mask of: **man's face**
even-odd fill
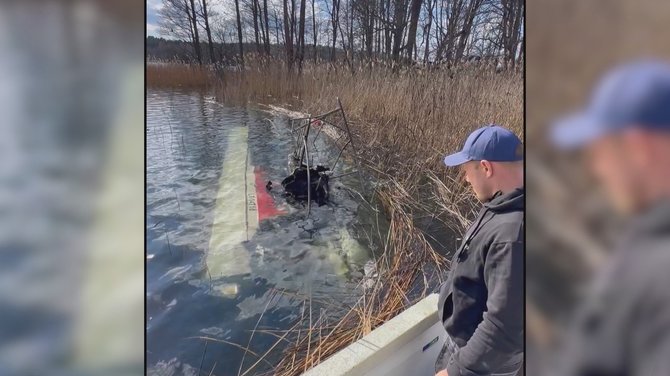
[[[640,184],[642,180],[641,172],[636,163],[640,151],[637,146],[632,144],[625,134],[616,134],[603,137],[595,141],[586,148],[586,156],[589,168],[604,189],[615,209],[624,214],[630,214],[639,209],[643,199]]]
[[[490,199],[493,194],[490,179],[492,175],[491,163],[487,161],[470,161],[460,166],[461,170],[464,175],[465,181],[469,183],[473,190],[477,198],[480,202],[484,202]]]

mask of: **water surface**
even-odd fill
[[[233,239],[239,226],[213,226],[226,218],[224,208],[234,214],[237,207],[245,208],[244,175],[234,174],[232,170],[261,168],[265,177],[277,185],[288,173],[288,158],[293,144],[286,118],[274,116],[255,107],[225,106],[204,93],[149,90],[147,94],[147,236],[146,240],[147,288],[147,365],[151,374],[197,374],[200,367],[207,375],[214,367],[214,375],[237,375],[242,361],[243,351],[229,344],[209,341],[205,351],[205,340],[193,337],[207,337],[238,344],[246,347],[253,329],[288,329],[304,310],[302,296],[314,297],[313,310],[319,313],[318,301],[335,299],[345,304],[360,295],[359,285],[364,264],[370,257],[372,247],[364,234],[372,228],[361,218],[369,218],[356,198],[342,186],[351,181],[346,178],[333,180],[331,204],[320,207],[314,205],[308,218],[302,205],[288,205],[277,188],[270,192],[274,201],[285,214],[262,222],[231,249],[235,250],[215,259],[208,257],[211,247],[229,247],[219,238]],[[264,353],[277,339],[257,332],[249,348],[259,354]],[[337,152],[326,142],[314,145],[319,151],[312,163],[327,163]],[[258,359],[247,354],[243,370]],[[351,171],[345,163],[340,172]],[[275,355],[268,358],[270,363],[277,362]]]

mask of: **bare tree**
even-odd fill
[[[255,0],[257,4],[258,16],[258,22],[260,30],[259,43],[264,46],[262,47],[263,51],[265,47],[266,33],[266,28],[264,20],[264,11],[262,6],[261,5],[260,0]]]
[[[394,0],[394,13],[393,38],[393,42],[392,59],[395,64],[399,63],[400,58],[400,54],[402,47],[403,36],[407,22],[406,23],[407,5],[407,0]]]
[[[220,18],[212,17],[211,0],[164,0],[164,8],[159,12],[161,32],[189,42],[192,49],[192,62],[207,58],[201,54],[200,31],[206,33],[210,60],[213,64],[226,47],[219,48],[213,39],[222,40],[220,30],[227,30],[225,35],[228,41],[237,39],[240,63],[244,64],[244,35],[256,44],[256,50],[270,56],[271,43],[283,47],[285,62],[290,71],[295,65],[300,73],[310,46],[314,63],[318,61],[319,43],[321,39],[332,63],[342,57],[353,73],[355,59],[363,59],[369,62],[391,62],[394,67],[421,61],[425,64],[447,62],[449,67],[467,61],[493,61],[500,59],[511,68],[523,61],[524,0],[283,0],[276,2],[269,0],[235,0],[235,14]],[[222,27],[211,23],[226,23],[229,27]],[[319,35],[321,24],[322,28],[323,38]]]
[[[458,36],[458,44],[456,48],[454,59],[455,61],[459,61],[463,56],[464,51],[471,33],[474,20],[482,4],[483,0],[470,0],[469,4],[465,11],[463,17],[461,30]]]
[[[291,0],[290,24],[290,32],[292,36],[292,42],[294,46],[293,56],[293,60],[295,60],[295,44],[298,39],[297,33],[296,12],[296,0]]]
[[[521,29],[524,10],[524,4],[523,0],[501,0],[502,10],[502,23],[501,27],[502,31],[502,44],[504,55],[504,60],[506,65],[514,66],[518,47],[521,36]]]
[[[254,36],[255,44],[257,52],[260,52],[259,26],[258,21],[259,14],[259,9],[258,0],[251,0],[251,5],[250,3],[252,14],[253,24]]]
[[[288,70],[291,71],[293,64],[293,44],[292,19],[289,14],[289,7],[288,0],[283,0],[284,27],[284,40]],[[290,10],[293,12],[293,9]]]
[[[425,39],[424,40],[424,48],[425,46],[424,55],[424,59],[423,57],[424,65],[428,63],[430,48],[430,36],[431,28],[433,21],[433,11],[436,0],[428,0],[427,7],[427,22],[424,28],[423,34]]]
[[[385,47],[384,51],[386,56],[390,57],[392,53],[392,45],[393,27],[391,15],[391,0],[381,0],[384,4],[384,18],[383,18],[385,26],[384,29],[385,35],[385,39],[384,43]]]
[[[190,18],[193,30],[193,43],[196,54],[197,60],[200,65],[202,65],[202,58],[198,27],[197,21],[197,17],[194,0],[190,0]]]
[[[416,41],[416,35],[419,17],[420,12],[422,4],[422,0],[412,0],[410,8],[410,18],[407,42],[407,52],[408,60],[411,61],[413,57],[412,54],[414,50]]]
[[[236,14],[237,25],[238,37],[239,49],[240,59],[240,63],[243,70],[244,68],[244,62],[243,41],[242,28],[241,21],[239,4],[239,0],[235,0]]]
[[[376,0],[357,0],[354,2],[356,4],[355,9],[358,14],[360,29],[364,47],[368,59],[371,59],[373,55],[374,43],[375,12]]]
[[[351,63],[350,65],[353,72],[354,47],[354,33],[353,29],[354,19],[354,0],[349,0],[348,14],[347,21],[348,19],[349,32],[348,30],[349,47],[348,51],[350,58]]]
[[[281,28],[280,23],[280,19],[277,13],[276,8],[273,13],[274,17],[275,33],[276,43],[280,45],[280,35],[284,36],[283,35],[280,31]],[[281,44],[285,44],[285,40],[284,42],[282,39]]]
[[[317,42],[317,31],[315,9],[315,0],[311,0],[312,11],[313,31],[313,57],[315,65],[317,61],[317,48],[316,50]]]
[[[163,6],[158,13],[159,17],[159,26],[163,34],[172,36],[182,40],[187,40],[191,43],[195,60],[201,63],[199,40],[197,32],[197,25],[191,11],[192,9],[189,4],[188,0],[163,0]]]
[[[298,68],[299,72],[302,72],[302,65],[304,57],[305,41],[305,14],[306,0],[301,0],[300,8],[299,25],[299,29],[298,52]]]
[[[230,34],[230,30],[231,26],[234,30],[234,24],[229,24],[223,17],[219,16],[214,18],[211,23],[211,27],[213,37],[217,48],[218,56],[219,61],[223,62],[225,61],[224,46],[228,42],[227,35]],[[229,40],[234,42],[234,37]]]
[[[270,44],[269,27],[268,6],[268,0],[263,0],[263,8],[265,28],[265,37],[264,41],[265,51],[267,55],[270,55]]]
[[[206,34],[207,34],[210,60],[211,63],[214,64],[216,63],[216,59],[214,53],[214,47],[212,39],[212,34],[210,26],[209,17],[207,7],[207,0],[201,0],[202,16],[204,23]]]
[[[340,0],[333,0],[332,5],[331,17],[332,31],[331,59],[332,62],[334,62],[336,58],[336,45],[338,28],[339,24],[340,8]]]
[[[192,31],[187,9],[184,6],[183,0],[163,0],[163,7],[158,12],[159,19],[158,24],[162,34],[171,36],[181,40],[191,40]]]

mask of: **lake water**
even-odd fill
[[[167,375],[197,374],[238,375],[244,352],[232,343],[246,349],[253,329],[288,329],[300,318],[304,308],[302,297],[312,297],[315,315],[320,312],[319,301],[336,299],[344,306],[362,293],[360,285],[364,263],[370,259],[374,249],[366,234],[375,231],[370,214],[346,188],[354,175],[333,180],[331,186],[331,203],[321,207],[313,205],[309,217],[301,204],[287,204],[281,193],[280,181],[289,174],[287,161],[293,145],[287,119],[253,107],[226,106],[205,93],[149,90],[147,94],[146,194],[147,366],[150,374]],[[260,356],[277,341],[275,337],[257,331],[248,347]],[[269,217],[256,220],[255,214],[262,195],[276,205]],[[327,142],[322,142],[314,162],[326,163],[338,152]],[[255,374],[277,362],[278,352],[274,352],[249,374]],[[242,371],[259,359],[247,353]],[[268,192],[258,184],[274,181],[274,189]],[[350,172],[352,167],[342,164],[339,173]]]

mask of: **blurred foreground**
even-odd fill
[[[611,266],[616,245],[621,243],[621,237],[635,230],[631,222],[638,215],[619,215],[612,204],[612,185],[595,175],[603,166],[593,169],[592,152],[561,152],[548,143],[548,126],[559,117],[588,105],[594,86],[611,68],[638,58],[654,57],[668,59],[670,55],[666,39],[656,32],[669,21],[670,3],[659,1],[569,1],[559,2],[540,0],[529,3],[528,16],[527,121],[528,156],[527,169],[528,202],[527,255],[527,375],[552,374],[560,363],[575,361],[581,356],[578,344],[572,343],[574,351],[556,363],[556,352],[565,353],[564,333],[578,321],[575,315],[588,302],[594,303],[592,281]],[[612,362],[612,357],[602,352],[601,365],[620,364],[604,374],[629,374],[624,361],[650,349],[669,352],[661,347],[670,335],[666,328],[651,328],[652,323],[638,312],[622,321],[631,324],[629,331],[621,327],[616,340],[610,338],[607,344],[589,346],[602,351],[614,342],[625,350],[617,355],[623,363]],[[628,187],[640,187],[644,180],[632,176],[661,177],[670,165],[670,160],[661,158],[654,161],[655,174],[635,170],[631,155],[622,143],[619,149],[619,161],[605,163],[611,174],[628,169],[628,177],[620,182]],[[639,302],[640,306],[659,303],[651,289],[642,294],[633,290],[622,290],[614,300],[602,302],[607,312],[604,316],[607,320],[627,315],[622,297]],[[634,262],[624,269],[633,282],[653,278],[654,271],[649,268],[632,268],[645,260],[636,244],[630,249]],[[641,343],[641,332],[655,330],[654,343]],[[648,375],[667,375],[670,368],[658,365],[655,370],[648,370]],[[589,333],[582,326],[575,335],[588,337]],[[634,82],[621,92],[634,91]],[[614,274],[620,281],[624,274]],[[591,330],[598,326],[594,320]]]
[[[2,202],[0,270],[0,374],[141,374],[143,370],[143,177],[143,12],[140,4],[128,1],[102,2],[13,2],[0,4],[0,78],[0,95],[2,139],[1,198]]]

